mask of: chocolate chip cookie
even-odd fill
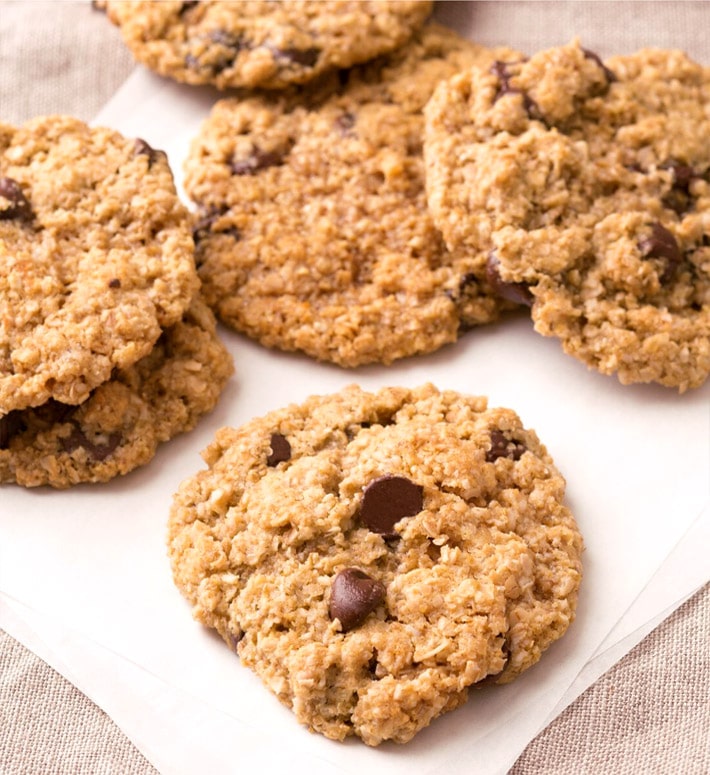
[[[150,352],[162,329],[178,322],[198,287],[189,214],[178,198],[167,158],[141,140],[128,139],[109,129],[91,127],[71,117],[52,116],[34,119],[20,128],[0,123],[0,416],[54,399],[66,404],[79,404],[117,368],[126,368]]]
[[[79,407],[51,400],[40,406],[11,412],[0,419],[0,482],[14,482],[29,487],[44,485],[63,488],[83,482],[102,482],[126,473],[152,460],[159,444],[194,427],[199,417],[211,411],[233,370],[232,359],[218,338],[213,313],[197,296],[179,322],[165,329],[150,353],[134,365],[116,371],[110,380],[102,384]]]
[[[678,51],[648,49],[604,61],[577,42],[541,52],[528,60],[502,60],[487,68],[474,67],[442,84],[427,107],[425,155],[430,209],[450,248],[487,256],[489,277],[503,295],[530,306],[536,331],[560,338],[565,351],[605,374],[616,373],[621,383],[655,382],[683,390],[701,385],[710,373],[710,225],[710,71]]]
[[[405,48],[377,63],[346,72],[334,94],[323,88],[297,97],[229,99],[218,102],[193,143],[186,165],[185,187],[200,209],[200,221],[195,234],[197,263],[207,299],[223,322],[270,347],[302,351],[317,359],[352,367],[371,362],[389,363],[398,358],[432,351],[457,339],[463,329],[495,319],[502,302],[489,291],[485,277],[472,274],[469,261],[449,252],[427,212],[422,151],[423,107],[438,81],[475,62],[491,63],[505,52],[485,49],[438,25],[429,25]]]
[[[372,746],[386,740],[405,742],[436,717],[465,703],[469,687],[486,678],[505,684],[538,661],[543,651],[564,633],[574,618],[581,571],[582,538],[564,500],[565,482],[539,438],[510,409],[488,408],[486,398],[471,397],[425,385],[416,389],[386,388],[370,394],[355,386],[270,413],[237,429],[223,428],[203,455],[209,467],[182,483],[174,501],[169,522],[169,552],[176,584],[192,605],[195,619],[215,629],[302,723],[334,740],[356,735]]]
[[[303,84],[330,70],[349,67],[393,50],[405,43],[431,13],[432,3],[428,0],[379,0],[360,2],[283,1],[275,2],[244,0],[240,2],[131,2],[110,0],[102,4],[111,20],[120,28],[124,41],[137,61],[162,75],[190,84],[212,84],[219,88],[241,87],[282,88],[292,84]]]

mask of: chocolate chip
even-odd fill
[[[371,531],[382,535],[386,538],[392,538],[397,537],[397,533],[393,530],[395,524],[402,518],[413,516],[423,509],[423,488],[402,476],[386,475],[373,481],[365,488],[360,513],[360,519]]]
[[[121,287],[121,283],[120,279],[116,278],[112,278],[108,283],[108,287],[114,289],[122,288]]]
[[[255,146],[249,156],[244,159],[233,160],[230,166],[232,173],[236,175],[251,175],[263,169],[283,164],[284,160],[284,155],[275,151],[265,151]]]
[[[385,599],[385,588],[383,584],[369,576],[361,570],[356,568],[347,568],[337,574],[333,581],[329,606],[329,615],[332,620],[339,619],[343,632],[347,632],[361,625],[367,617]]]
[[[494,429],[490,431],[491,448],[486,452],[486,462],[494,462],[499,458],[504,457],[516,461],[520,459],[526,450],[525,445],[521,442],[510,439],[500,430]]]
[[[268,466],[273,467],[281,462],[288,461],[291,457],[291,446],[287,439],[282,434],[276,433],[272,433],[270,441],[271,452],[267,457],[266,461]]]
[[[680,215],[684,214],[691,209],[693,202],[690,191],[690,185],[694,179],[702,178],[703,176],[691,166],[672,159],[658,166],[661,170],[669,170],[672,174],[672,187],[662,200],[663,205]]]
[[[0,450],[8,448],[11,439],[18,433],[22,432],[25,428],[21,412],[16,410],[10,412],[6,415],[0,417]]]
[[[494,102],[506,95],[513,94],[522,94],[523,106],[530,119],[537,120],[542,120],[543,116],[538,106],[527,93],[511,85],[512,74],[508,71],[508,63],[496,59],[490,69],[491,73],[499,79],[500,85],[494,99]]]
[[[494,252],[491,252],[488,257],[486,265],[486,277],[493,291],[502,298],[514,303],[531,307],[533,303],[534,297],[530,289],[528,284],[521,282],[508,282],[503,280],[500,275],[499,268],[500,264]]]
[[[199,4],[198,0],[190,0],[186,2],[182,2],[180,7],[178,11],[178,15],[181,16],[188,12]]]
[[[134,153],[136,156],[140,155],[144,155],[148,157],[148,164],[149,168],[160,158],[166,156],[165,152],[153,148],[144,140],[140,138],[136,138],[134,145]]]
[[[105,444],[96,444],[90,441],[82,430],[76,425],[68,437],[61,439],[61,443],[64,451],[70,454],[79,448],[83,448],[94,461],[99,462],[103,461],[111,455],[119,445],[121,438],[119,434],[115,433],[109,435],[108,440]]]
[[[0,220],[16,219],[22,221],[28,222],[32,220],[34,216],[31,206],[20,186],[14,179],[7,177],[0,177]]]
[[[320,53],[318,48],[299,49],[293,48],[286,49],[272,49],[277,59],[281,59],[305,67],[312,67],[317,63]]]
[[[345,112],[338,116],[334,122],[337,130],[343,137],[348,136],[352,136],[353,134],[352,130],[356,123],[356,116],[350,112]]]
[[[656,258],[665,262],[665,267],[660,277],[662,284],[669,281],[682,261],[683,256],[674,235],[657,221],[652,225],[650,237],[641,240],[638,244],[639,249],[643,258],[648,259]]]
[[[602,70],[608,83],[614,82],[618,80],[614,72],[607,67],[596,53],[590,50],[582,48],[583,55],[587,58],[595,62]]]
[[[240,239],[241,235],[238,229],[234,226],[220,229],[214,229],[213,227],[218,218],[224,215],[227,210],[224,208],[211,208],[201,213],[196,222],[192,233],[193,239],[196,243],[213,234],[221,234],[229,236],[236,240]]]

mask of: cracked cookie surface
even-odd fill
[[[405,742],[439,715],[465,703],[469,687],[486,678],[505,684],[535,663],[550,644],[564,634],[574,617],[581,572],[582,539],[564,499],[565,482],[543,445],[511,409],[488,408],[486,399],[424,386],[415,389],[387,388],[371,394],[354,385],[330,396],[315,396],[234,428],[223,428],[203,455],[209,467],[183,482],[174,500],[169,523],[169,553],[176,585],[190,602],[197,620],[215,629],[302,723],[334,740],[356,735],[372,746],[387,740]]]
[[[198,286],[190,221],[186,208],[179,202],[166,156],[140,140],[128,139],[109,129],[93,128],[71,117],[50,116],[32,120],[19,128],[0,123],[0,415],[53,399],[69,404],[80,404],[96,386],[110,378],[113,369],[130,366],[150,351],[163,328],[178,322]]]
[[[464,329],[496,318],[502,305],[486,286],[485,277],[473,274],[474,263],[448,252],[427,211],[422,150],[423,107],[438,81],[475,62],[489,62],[511,51],[485,49],[438,25],[429,25],[401,50],[387,58],[349,72],[334,93],[325,89],[291,98],[226,99],[218,102],[193,143],[185,168],[185,189],[199,207],[201,219],[195,235],[197,260],[206,298],[223,322],[270,347],[302,351],[315,358],[349,367],[430,352],[456,340]]]
[[[149,354],[133,365],[116,371],[110,380],[102,384],[79,406],[66,405],[53,400],[41,406],[14,411],[0,418],[0,482],[13,482],[30,487],[42,485],[64,488],[83,482],[102,482],[126,473],[152,460],[159,444],[194,427],[199,417],[211,411],[233,370],[231,357],[217,337],[215,316],[198,296],[177,323],[165,329]]]
[[[654,382],[684,390],[702,384],[710,372],[710,226],[710,70],[690,60],[683,52],[649,49],[603,61],[575,41],[568,45],[544,51],[527,60],[499,62],[492,68],[474,68],[443,83],[427,107],[425,150],[429,206],[450,248],[489,254],[489,271],[497,278],[500,291],[530,305],[536,331],[561,339],[563,349],[604,374],[616,373],[621,383]]]
[[[312,2],[300,0],[223,2],[109,2],[103,4],[111,20],[120,28],[124,41],[137,60],[158,73],[189,84],[212,84],[221,89],[239,87],[282,88],[292,84],[303,84],[330,70],[349,67],[389,52],[404,44],[431,13],[432,3],[427,0],[380,0],[361,2]]]

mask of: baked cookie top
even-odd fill
[[[505,294],[530,304],[537,331],[561,338],[564,350],[605,374],[616,372],[621,383],[653,381],[682,390],[702,384],[710,371],[710,195],[710,72],[680,52],[649,49],[603,61],[576,42],[539,53],[528,60],[498,62],[491,68],[472,68],[441,85],[427,107],[425,154],[430,209],[451,250],[489,251],[489,270]]]
[[[416,389],[386,388],[371,394],[354,385],[330,396],[316,396],[253,420],[238,429],[223,428],[203,454],[209,467],[183,482],[174,500],[169,522],[169,552],[176,584],[192,605],[197,620],[215,629],[302,723],[335,740],[356,734],[371,746],[389,739],[404,743],[437,716],[465,702],[468,687],[491,675],[499,683],[508,682],[537,661],[543,651],[565,632],[574,617],[581,570],[582,539],[564,500],[565,482],[542,444],[511,409],[489,408],[485,398],[471,397],[425,385]]]
[[[497,316],[501,301],[487,291],[473,271],[475,263],[450,254],[427,212],[422,151],[423,107],[438,81],[475,62],[491,63],[500,53],[485,49],[438,25],[429,25],[405,48],[385,59],[343,75],[343,83],[333,93],[324,88],[296,97],[229,99],[218,102],[193,143],[185,168],[185,189],[198,205],[202,217],[195,235],[198,267],[207,299],[224,322],[270,347],[302,351],[313,357],[351,367],[370,362],[388,363],[404,356],[432,351],[456,339],[462,327],[490,321]]]
[[[14,411],[0,418],[0,482],[14,482],[29,487],[43,485],[64,488],[83,482],[102,482],[126,473],[152,459],[158,444],[194,427],[199,417],[211,411],[233,370],[232,358],[218,338],[213,313],[197,296],[179,322],[165,329],[149,354],[133,365],[116,371],[112,378],[95,389],[84,403],[76,407],[51,400],[41,406]]]
[[[212,84],[219,88],[242,87],[281,88],[293,84],[303,84],[332,69],[349,67],[393,50],[406,42],[431,13],[432,3],[428,0],[383,0],[359,2],[335,2],[281,0],[277,2],[243,0],[238,2],[131,2],[103,2],[110,18],[120,29],[125,43],[138,61],[162,75],[191,84]]]
[[[18,128],[0,123],[0,414],[44,403],[51,398],[72,405],[85,400],[91,390],[109,378],[113,369],[127,367],[149,352],[163,328],[178,322],[198,286],[189,214],[178,199],[166,155],[151,148],[142,140],[127,139],[111,129],[93,128],[68,116],[39,117]]]

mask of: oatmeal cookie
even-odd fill
[[[449,252],[428,214],[426,203],[422,149],[423,107],[438,81],[475,62],[490,63],[507,52],[485,49],[438,25],[429,25],[407,46],[385,60],[350,71],[335,94],[322,90],[295,97],[228,99],[218,102],[192,145],[186,165],[185,188],[200,209],[200,222],[195,233],[197,262],[206,298],[223,322],[270,347],[302,351],[315,358],[348,367],[429,352],[456,340],[462,330],[496,318],[502,302],[488,290],[485,277],[472,271],[478,264]]]
[[[425,151],[429,205],[450,249],[488,253],[488,272],[502,294],[531,306],[535,329],[543,335],[559,337],[565,351],[605,374],[616,373],[622,383],[655,382],[683,390],[701,385],[710,373],[710,143],[710,71],[678,51],[649,49],[603,61],[575,41],[568,45],[544,51],[527,60],[499,61],[489,68],[474,67],[442,84],[427,107]]]
[[[41,406],[14,411],[0,418],[0,482],[14,482],[29,487],[44,485],[63,488],[83,482],[102,482],[130,471],[152,459],[158,444],[194,427],[199,417],[211,411],[233,370],[231,357],[217,337],[215,316],[198,296],[180,320],[163,332],[150,353],[133,365],[116,371],[112,378],[95,389],[84,403],[76,407],[51,400]]]
[[[425,385],[417,389],[387,388],[371,394],[354,385],[330,396],[317,396],[254,420],[237,429],[223,428],[203,455],[209,467],[183,482],[174,500],[169,523],[169,550],[175,583],[192,605],[195,619],[215,629],[302,723],[334,740],[356,735],[372,746],[388,739],[403,743],[441,714],[465,703],[469,687],[488,677],[499,683],[509,682],[540,659],[541,653],[565,632],[574,617],[581,572],[582,541],[573,517],[563,502],[565,483],[544,446],[510,409],[488,408],[486,398],[471,397]]]
[[[246,0],[239,2],[133,2],[110,0],[102,4],[111,20],[120,28],[123,39],[137,61],[160,74],[188,84],[211,84],[221,89],[237,87],[278,89],[293,84],[303,84],[328,71],[352,66],[393,50],[405,43],[431,13],[433,3],[428,0],[378,0],[359,2],[284,0],[277,2]]]
[[[79,404],[117,368],[127,368],[149,352],[163,329],[178,322],[198,287],[190,219],[186,209],[179,201],[165,154],[152,149],[142,140],[127,139],[111,129],[93,128],[71,117],[52,116],[35,119],[18,128],[0,123],[0,415],[55,400],[68,404]]]

